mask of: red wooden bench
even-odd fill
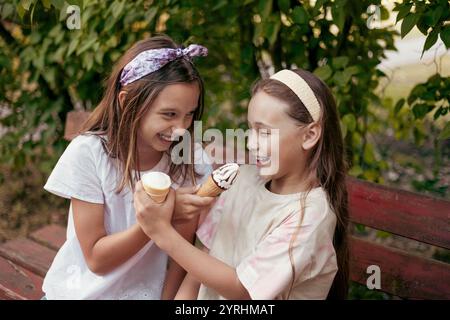
[[[352,223],[363,225],[449,250],[450,246],[450,202],[448,201],[358,180],[349,177],[348,182],[350,217]],[[352,235],[350,241],[350,268],[352,281],[365,285],[370,274],[366,269],[372,265],[379,266],[381,273],[381,291],[403,298],[414,299],[450,299],[450,264],[428,258],[403,250],[390,247]],[[59,247],[63,244],[65,237],[65,227],[49,225],[33,233],[29,237],[11,240],[0,245],[0,299],[38,299],[42,297],[41,287],[43,279]],[[77,130],[89,113],[70,112],[67,119],[65,138],[71,140],[76,134]]]

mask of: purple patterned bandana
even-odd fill
[[[137,80],[153,72],[158,70],[168,63],[183,56],[189,59],[196,56],[207,56],[208,52],[207,48],[197,44],[193,44],[184,49],[179,48],[175,49],[169,48],[153,49],[144,51],[139,54],[123,68],[120,78],[121,85],[124,86]]]

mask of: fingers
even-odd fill
[[[170,187],[169,192],[164,203],[173,203],[175,200],[175,190],[171,188]]]
[[[178,193],[176,194],[193,194],[197,192],[200,187],[199,184],[198,186],[194,186],[182,187],[178,188],[176,192]]]
[[[191,195],[187,200],[189,203],[190,204],[197,207],[205,207],[209,206],[213,204],[216,198],[214,197],[203,197],[195,195]]]

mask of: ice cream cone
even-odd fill
[[[206,182],[204,182],[196,194],[205,197],[215,197],[219,195],[224,191],[230,188],[236,178],[239,170],[239,166],[234,163],[229,163],[224,165],[213,171]]]
[[[142,181],[143,187],[146,192],[155,202],[160,203],[164,202],[170,189],[171,183],[171,179],[167,174],[160,172],[150,172],[142,175]]]
[[[196,194],[203,197],[213,197],[218,196],[221,192],[225,191],[222,188],[218,187],[216,183],[214,181],[211,175],[210,175],[207,180],[201,186],[199,190],[198,190]]]

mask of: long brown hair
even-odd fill
[[[327,299],[343,299],[347,298],[349,275],[348,262],[349,258],[348,249],[348,205],[346,183],[347,164],[344,155],[344,144],[341,132],[338,112],[335,101],[330,90],[325,83],[311,73],[300,69],[292,70],[303,78],[312,89],[321,107],[321,115],[319,120],[322,129],[321,136],[318,142],[310,152],[307,160],[309,176],[309,190],[301,199],[301,219],[298,227],[300,228],[303,218],[307,195],[317,180],[326,193],[329,203],[337,218],[337,223],[333,238],[333,245],[337,255],[338,270],[328,295]],[[312,117],[296,94],[285,85],[274,79],[263,79],[256,83],[252,91],[253,96],[260,90],[289,104],[288,115],[298,121],[300,125],[313,123]],[[293,280],[289,291],[291,291],[296,276],[292,255],[292,245],[295,240],[294,236],[290,243],[289,253],[293,270]]]
[[[139,158],[137,150],[137,135],[140,121],[149,109],[160,92],[168,85],[176,83],[198,83],[200,94],[197,108],[194,114],[193,121],[189,129],[192,138],[194,120],[200,120],[202,116],[204,103],[204,87],[202,79],[192,62],[184,58],[179,58],[168,63],[160,69],[145,76],[140,79],[122,87],[119,81],[122,69],[140,53],[146,50],[162,48],[180,48],[169,36],[161,35],[139,41],[126,51],[113,68],[112,72],[107,81],[105,92],[101,101],[84,124],[80,132],[102,136],[102,140],[105,150],[111,158],[115,158],[122,174],[122,178],[117,187],[116,192],[120,193],[127,184],[134,190],[134,181],[140,180],[139,167]],[[194,183],[197,175],[192,164],[185,164],[177,165],[170,163],[169,174],[174,181],[180,178],[184,181],[188,173]],[[119,103],[119,93],[123,89],[128,92],[121,106]],[[176,143],[173,143],[167,152],[170,153]],[[194,148],[190,148],[192,160]],[[133,169],[136,169],[133,177]]]

